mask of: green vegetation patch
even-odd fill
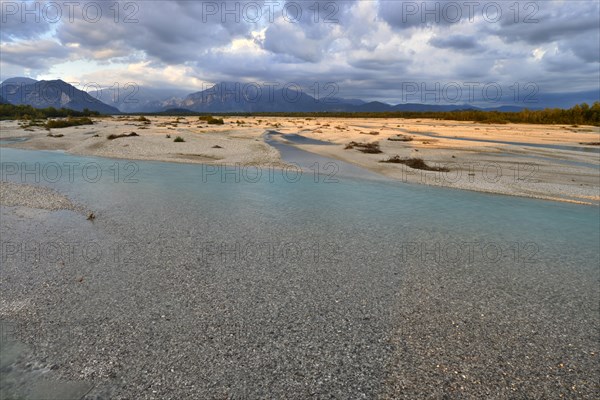
[[[93,121],[87,117],[82,117],[78,118],[68,117],[67,119],[51,120],[47,121],[45,125],[46,128],[51,129],[64,128],[74,126],[88,125],[92,125]]]
[[[44,108],[40,109],[27,105],[0,104],[0,120],[29,120],[53,118],[82,117],[99,116],[100,112],[92,111],[85,109],[82,111],[77,111],[63,108],[59,109],[52,107]]]
[[[199,120],[207,122],[209,124],[218,125],[222,125],[224,124],[224,120],[221,118],[215,118],[212,116],[201,116],[200,115]]]

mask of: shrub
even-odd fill
[[[174,139],[174,142],[185,142],[185,141],[182,137],[178,136]]]
[[[134,137],[139,136],[136,132],[132,132],[129,134],[123,134],[115,135],[117,134],[112,134],[108,136],[107,137],[108,140],[112,140],[124,137]]]
[[[56,129],[58,128],[62,128],[74,126],[87,125],[92,125],[93,121],[87,117],[76,118],[68,117],[67,119],[55,120],[51,120],[46,122],[45,127],[49,129],[52,128]]]
[[[383,153],[378,146],[368,146],[366,147],[358,148],[359,151],[363,153],[372,154],[378,154]]]
[[[413,140],[413,138],[408,136],[402,135],[398,135],[395,137],[390,137],[386,140],[391,141],[395,141],[408,142]]]
[[[27,130],[27,128],[36,127],[45,127],[45,123],[43,121],[31,119],[28,123],[25,123],[21,125],[22,128]]]
[[[224,120],[223,119],[215,118],[211,116],[201,116],[200,115],[199,120],[207,122],[209,124],[222,125],[224,124]]]
[[[379,147],[379,143],[378,142],[368,143],[361,143],[352,141],[345,146],[345,149],[353,149],[355,148],[359,151],[369,154],[377,154],[382,153],[382,152]]]
[[[434,167],[427,165],[423,159],[419,158],[401,158],[397,155],[389,158],[390,159],[379,161],[382,163],[390,163],[403,164],[411,168],[416,169],[430,171],[449,172],[449,169],[444,167]]]
[[[208,124],[222,125],[224,124],[224,120],[222,119],[213,118],[207,121]]]

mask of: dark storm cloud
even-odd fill
[[[24,39],[29,39],[36,38],[44,34],[49,32],[58,21],[55,9],[49,7],[44,9],[42,3],[28,3],[2,0],[0,3],[0,40],[4,43]]]
[[[600,62],[600,31],[595,33],[591,32],[592,39],[587,35],[581,35],[570,40],[565,41],[565,45],[572,50],[574,54],[578,56],[582,60],[588,63],[596,63]],[[595,35],[595,39],[592,37]]]
[[[398,61],[391,60],[384,62],[376,58],[367,59],[363,57],[362,59],[352,60],[350,61],[350,65],[357,68],[370,70],[389,71],[393,67],[396,73],[403,72],[405,71],[405,65]]]
[[[585,33],[591,35],[587,40],[597,41],[600,28],[600,1],[566,1],[561,3],[550,1],[531,2],[536,7],[521,5],[521,12],[517,18],[514,13],[505,14],[500,23],[487,25],[484,32],[497,35],[508,42],[522,41],[529,44],[536,45],[565,39]]]
[[[61,62],[93,60],[96,64],[135,63],[134,73],[142,74],[146,67],[159,82],[169,77],[159,72],[174,68],[185,78],[215,81],[249,80],[291,82],[338,82],[346,96],[389,100],[401,82],[462,82],[467,80],[538,82],[540,86],[565,91],[598,86],[598,68],[600,57],[600,10],[598,1],[402,1],[390,0],[368,1],[302,1],[280,0],[275,2],[253,1],[146,1],[118,3],[119,15],[115,16],[115,2],[81,1],[71,21],[65,14],[60,22],[50,23],[43,19],[34,24],[34,17],[22,23],[20,16],[11,18],[12,9],[3,6],[8,13],[1,30],[3,70],[13,73],[17,67],[42,73]],[[90,12],[99,6],[103,17],[96,21],[81,12],[86,4],[94,4]],[[300,6],[301,15],[294,12]]]
[[[422,1],[407,1],[381,0],[379,3],[379,15],[382,20],[390,24],[392,27],[401,29],[432,26],[433,25],[446,26],[458,23],[466,19],[474,18],[482,14],[481,9],[470,2],[459,2],[450,0]]]
[[[64,43],[75,42],[88,49],[101,49],[107,46],[124,48],[143,51],[150,56],[166,63],[183,63],[201,56],[204,50],[229,43],[237,35],[243,35],[249,33],[250,25],[242,19],[238,23],[234,17],[226,18],[223,23],[221,16],[209,14],[208,2],[190,2],[145,1],[137,3],[139,7],[133,17],[137,22],[120,21],[116,23],[113,21],[109,3],[102,3],[105,16],[110,14],[111,18],[104,18],[96,23],[91,23],[84,18],[79,18],[73,22],[64,24],[56,35]]]
[[[263,48],[276,54],[287,55],[292,56],[301,62],[318,62],[322,57],[324,51],[318,37],[315,39],[309,38],[305,31],[296,26],[284,22],[279,24],[273,24],[266,30],[265,40],[263,44]]]
[[[446,49],[465,50],[477,49],[479,46],[477,39],[471,36],[461,35],[454,35],[446,37],[441,37],[437,36],[430,39],[429,43],[435,47],[440,48]]]
[[[322,24],[346,24],[352,17],[352,9],[359,0],[302,0],[304,1],[285,0],[282,4],[282,13],[284,9],[289,10],[291,16],[293,9],[300,9],[303,17],[298,19],[297,23],[312,28],[320,26]]]

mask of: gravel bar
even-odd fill
[[[84,212],[84,208],[71,202],[67,197],[52,189],[40,186],[36,186],[28,184],[16,183],[8,181],[0,181],[0,205],[11,207],[17,206],[31,208],[53,211],[60,210],[67,210],[79,212]]]

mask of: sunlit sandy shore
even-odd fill
[[[75,154],[131,159],[210,164],[283,166],[279,152],[263,141],[265,132],[273,130],[283,133],[276,139],[288,143],[285,134],[295,134],[325,142],[332,145],[297,142],[288,142],[304,150],[337,160],[343,160],[394,179],[408,182],[487,192],[598,205],[600,201],[599,151],[600,128],[583,126],[507,124],[496,125],[451,121],[404,119],[296,118],[284,117],[225,117],[225,125],[209,125],[195,117],[148,117],[150,123],[139,122],[136,117],[116,117],[96,118],[95,124],[50,130],[55,137],[49,137],[46,129],[40,127],[22,128],[17,121],[2,121],[0,139],[27,137],[26,141],[6,143],[2,146],[43,150],[62,150]],[[404,159],[422,159],[433,171],[411,168],[407,165],[381,162],[395,156]],[[350,142],[378,144],[381,153],[362,153],[360,146],[347,148]],[[133,131],[139,136],[107,140],[109,135],[130,134]],[[185,142],[173,142],[179,135]]]

